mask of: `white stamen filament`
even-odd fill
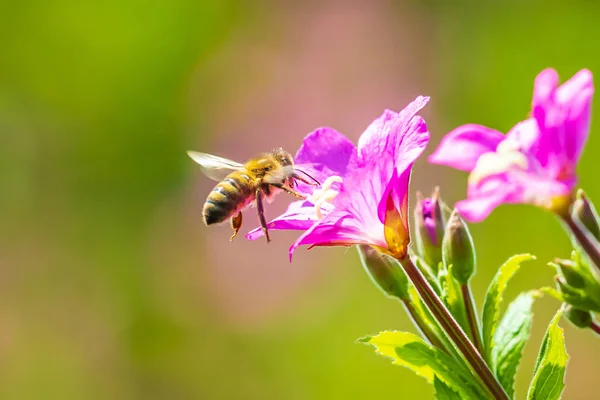
[[[327,178],[322,184],[320,189],[316,189],[307,199],[314,204],[315,212],[317,219],[321,220],[325,217],[322,215],[321,208],[324,203],[330,203],[339,193],[339,191],[332,189],[331,186],[335,183],[342,183],[343,179],[339,176],[334,175]]]
[[[477,184],[486,177],[500,173],[505,172],[514,167],[519,169],[526,170],[529,166],[527,158],[523,153],[519,151],[518,144],[509,140],[505,140],[497,146],[496,151],[485,153],[479,157],[475,167],[469,177],[469,184]]]

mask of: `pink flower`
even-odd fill
[[[292,202],[286,212],[268,224],[269,229],[288,229],[305,231],[290,248],[290,259],[297,246],[349,246],[355,244],[367,244],[398,258],[406,254],[409,241],[408,220],[408,186],[412,165],[425,148],[429,140],[429,134],[424,120],[416,114],[430,101],[428,97],[419,96],[399,113],[387,110],[367,128],[360,138],[357,147],[343,135],[331,128],[320,128],[306,136],[295,158],[295,164],[311,164],[315,166],[309,173],[322,183],[319,189],[306,185],[300,185],[296,190],[307,196],[307,200]],[[258,227],[245,236],[253,241],[263,234]]]
[[[470,124],[461,126],[448,133],[434,153],[428,158],[431,163],[445,165],[470,172],[467,199],[456,203],[457,210],[469,221],[476,222],[483,220],[499,205],[505,203],[523,203],[532,204],[561,214],[570,202],[576,179],[576,166],[588,136],[590,120],[591,102],[594,91],[592,73],[584,68],[560,86],[557,72],[553,69],[546,69],[536,76],[531,117],[515,125],[506,135],[485,126]]]

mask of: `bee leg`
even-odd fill
[[[268,227],[264,214],[264,208],[262,200],[263,195],[261,190],[259,188],[256,192],[256,202],[258,213],[260,223],[263,231],[266,237],[268,244],[270,241],[270,239],[268,231]]]
[[[294,196],[304,200],[307,197],[297,192],[291,188],[283,184],[272,184],[272,186],[274,186],[285,191],[286,192]]]
[[[242,212],[240,211],[234,216],[230,219],[230,224],[233,230],[233,234],[230,239],[230,241],[234,241],[233,240],[237,235],[242,225]]]
[[[270,242],[270,238],[268,230],[268,226],[264,215],[264,208],[262,200],[263,196],[262,191],[257,189],[256,194],[256,202],[258,213],[260,224],[264,233],[268,243]]]

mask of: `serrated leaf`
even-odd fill
[[[542,294],[535,292],[521,293],[514,301],[510,303],[496,330],[493,341],[494,345],[491,356],[492,364],[491,366],[494,373],[511,399],[514,394],[514,388],[515,376],[522,356],[522,352],[525,345],[529,338],[533,319],[532,305],[535,299]]]
[[[441,351],[429,345],[412,333],[395,331],[384,331],[376,336],[361,338],[359,342],[366,343],[375,347],[377,353],[392,359],[393,364],[407,367],[420,376],[426,379],[429,383],[433,383],[436,376],[450,388],[460,394],[463,399],[479,399],[485,397],[471,373],[449,356]]]
[[[563,390],[565,386],[564,380],[568,358],[564,342],[564,336],[563,329],[558,326],[561,315],[560,310],[552,320],[549,325],[541,345],[534,371],[534,375],[528,391],[528,400],[553,400],[560,399]]]
[[[500,305],[502,301],[502,296],[506,288],[508,282],[514,275],[519,268],[522,262],[535,259],[535,257],[529,254],[516,255],[510,258],[501,266],[489,285],[485,298],[482,314],[482,333],[485,357],[488,362],[491,362],[492,353],[494,345],[493,339],[498,326],[500,315]]]
[[[434,389],[435,399],[440,400],[462,400],[462,397],[457,392],[453,390],[448,386],[441,380],[436,375],[434,378]]]

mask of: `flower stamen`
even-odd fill
[[[490,176],[503,173],[513,168],[524,170],[529,169],[529,163],[525,154],[522,153],[518,147],[518,144],[505,139],[498,146],[495,152],[491,152],[485,153],[479,157],[475,167],[469,177],[469,184],[476,185],[484,179]]]
[[[321,220],[325,217],[322,214],[321,209],[324,204],[328,204],[332,202],[335,197],[339,194],[339,191],[335,190],[331,188],[334,183],[342,183],[343,179],[339,176],[335,175],[327,178],[322,184],[320,189],[316,189],[307,199],[309,201],[314,205],[315,210],[315,214],[317,219]]]

